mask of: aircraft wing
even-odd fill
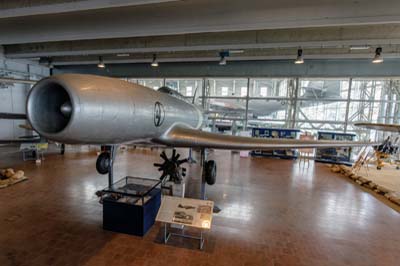
[[[354,125],[358,127],[360,127],[370,129],[385,131],[390,132],[395,132],[400,133],[400,125],[391,124],[375,123],[355,123]]]
[[[227,101],[220,100],[216,99],[216,100],[213,99],[210,103],[211,108],[219,108],[228,110],[245,111],[245,109],[246,107],[238,103]]]
[[[8,119],[23,120],[27,119],[27,118],[26,114],[9,113],[0,113],[0,119]]]
[[[307,140],[287,139],[278,139],[256,138],[245,137],[225,135],[201,131],[181,125],[175,125],[159,138],[153,140],[154,142],[170,146],[179,147],[192,147],[209,148],[222,149],[245,150],[264,150],[285,149],[308,148],[330,148],[343,147],[376,146],[381,143],[362,142],[342,141]]]
[[[41,141],[41,139],[39,138],[23,138],[21,139],[0,139],[0,144],[13,144],[30,143],[40,143]]]
[[[0,139],[0,144],[11,144],[30,143],[36,143],[41,141],[40,137],[31,136],[33,137],[28,136],[30,137],[25,137],[18,139]],[[27,119],[27,118],[26,114],[10,113],[0,113],[0,119],[8,119],[19,120],[23,120]],[[33,129],[28,127],[30,126],[25,125],[20,125],[21,128],[29,129],[31,130]]]

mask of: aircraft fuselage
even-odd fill
[[[54,76],[41,80],[32,88],[27,101],[27,114],[32,127],[41,135],[53,140],[69,144],[110,144],[123,143],[156,138],[163,134],[173,125],[178,123],[185,124],[196,129],[200,128],[203,122],[203,114],[196,106],[165,93],[158,92],[143,86],[116,79],[89,75],[65,74],[58,76]]]

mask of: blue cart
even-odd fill
[[[300,134],[300,130],[296,129],[289,129],[267,128],[252,128],[252,137],[259,138],[277,138],[294,139],[298,139]],[[251,152],[252,157],[253,156],[276,157],[286,159],[295,159],[298,157],[298,153],[296,149],[291,149],[289,150],[271,150],[267,151],[257,150]]]

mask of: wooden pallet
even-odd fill
[[[8,187],[21,182],[29,179],[25,176],[22,177],[17,179],[13,178],[6,179],[4,180],[0,180],[0,189]]]

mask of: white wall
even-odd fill
[[[5,59],[0,50],[0,77],[7,77],[23,79],[39,79],[49,75],[49,69],[38,65],[36,63],[24,60],[11,60]],[[0,112],[15,113],[26,113],[25,103],[27,95],[31,85],[13,83],[15,84],[0,82]],[[19,127],[20,124],[26,124],[26,121],[22,120],[8,120],[0,119],[0,139],[15,139],[21,136],[27,135],[31,133]]]

